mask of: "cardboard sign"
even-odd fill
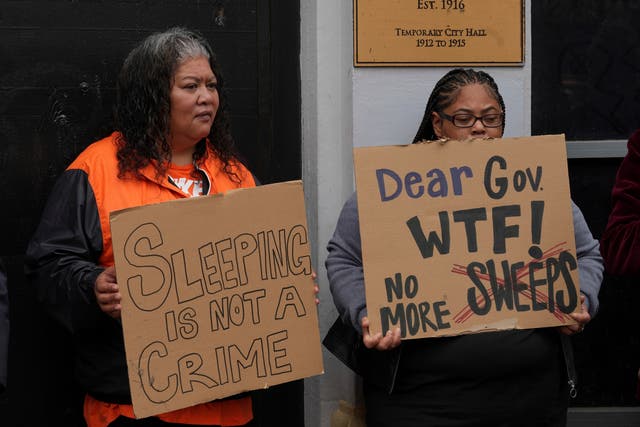
[[[224,194],[173,201],[118,211],[110,216],[117,276],[122,296],[122,319],[130,384],[135,415],[140,418],[174,410],[248,391],[323,373],[318,323],[302,185],[300,180],[248,189],[236,190]]]
[[[524,61],[524,0],[353,0],[354,16],[354,66],[424,66],[467,65],[471,66],[522,65]]]
[[[373,333],[401,327],[403,339],[436,337],[506,329],[522,329],[574,324],[568,313],[580,311],[579,284],[564,135],[538,137],[420,143],[407,146],[356,148],[354,157],[368,316]]]

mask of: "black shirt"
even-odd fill
[[[368,427],[379,426],[525,426],[529,425],[542,426],[565,425],[568,400],[567,379],[558,332],[554,329],[534,329],[483,333],[453,337],[432,338],[403,341],[399,369],[393,394],[365,383],[365,398],[367,406]]]

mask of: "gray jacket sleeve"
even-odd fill
[[[599,301],[598,296],[603,277],[604,265],[599,248],[599,243],[592,235],[582,213],[575,203],[572,200],[572,208],[576,249],[578,261],[580,288],[581,291],[586,297],[587,308],[592,318],[596,315],[599,307]]]
[[[366,315],[366,305],[360,235],[356,193],[354,193],[346,202],[341,211],[334,233],[327,246],[328,256],[325,263],[334,303],[344,323],[352,325],[361,334],[361,318]]]

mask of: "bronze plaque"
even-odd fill
[[[522,65],[524,61],[524,2],[520,0],[354,0],[354,67],[375,66],[452,66],[456,65],[479,66]]]

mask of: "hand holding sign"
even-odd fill
[[[100,309],[106,314],[115,319],[119,319],[121,314],[121,297],[115,271],[115,267],[112,266],[105,269],[96,279],[94,287],[94,292]]]
[[[483,331],[567,325],[585,321],[580,313],[577,263],[564,140],[561,135],[525,138],[455,141],[397,146],[357,148],[354,156],[367,306],[370,324],[369,345],[393,345],[385,340],[387,331],[400,327],[402,339],[464,334]]]
[[[568,335],[572,335],[583,331],[587,323],[590,323],[591,317],[585,305],[586,296],[582,295],[580,297],[580,303],[581,311],[579,312],[570,313],[570,315],[577,323],[573,325],[560,326],[558,329],[562,334]]]
[[[380,331],[373,335],[370,333],[369,326],[370,323],[368,317],[363,317],[361,322],[363,334],[363,342],[365,346],[370,349],[374,348],[383,351],[392,349],[400,345],[401,341],[401,331],[399,327],[389,331],[388,329],[384,337]]]
[[[228,192],[222,195],[179,200],[120,211],[110,215],[119,284],[115,279],[115,270],[109,269],[100,282],[105,308],[116,309],[121,291],[122,301],[122,319],[128,368],[134,411],[137,417],[143,417],[322,373],[322,361],[316,305],[318,290],[311,264],[302,182],[296,181]],[[189,217],[189,222],[176,220]]]
[[[312,270],[312,274],[311,275],[313,282],[314,286],[314,290],[315,300],[316,305],[319,305],[320,301],[318,297],[319,293],[319,287],[317,281],[317,276],[316,272]]]

